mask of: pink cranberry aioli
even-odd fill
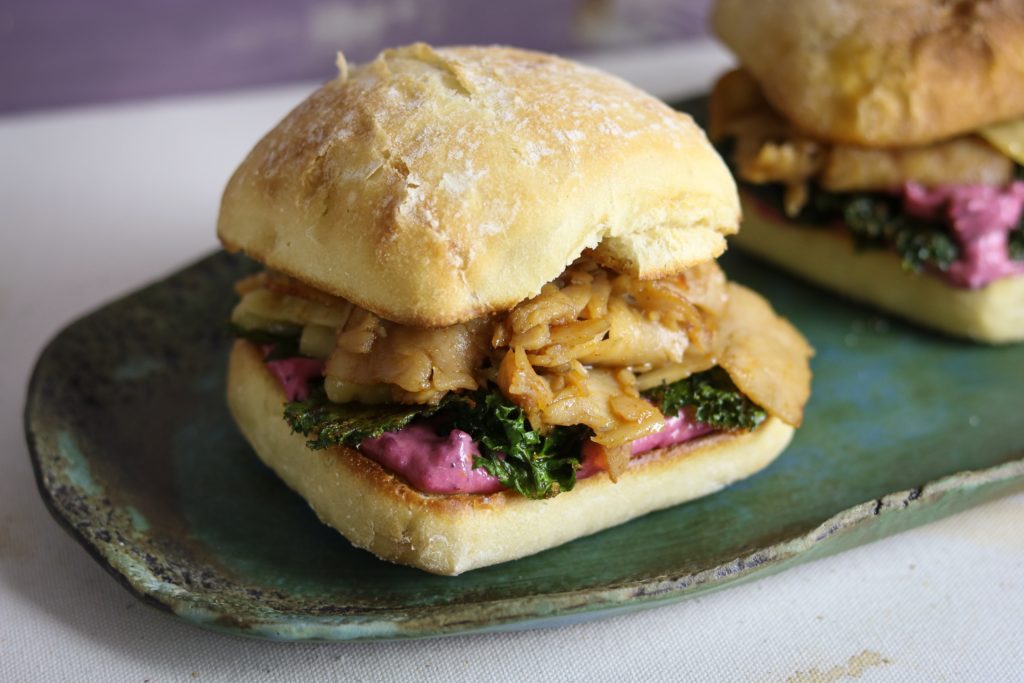
[[[673,417],[666,418],[666,424],[660,431],[637,440],[632,443],[631,451],[634,456],[655,449],[679,444],[715,431],[713,427],[697,421],[688,409]]]
[[[659,448],[680,444],[715,431],[712,426],[696,421],[688,410],[674,417],[668,417],[664,426],[660,431],[632,442],[630,453],[634,456]],[[582,459],[581,466],[577,473],[577,479],[581,480],[594,475],[606,468],[606,461],[603,447],[588,439],[582,446]]]
[[[468,433],[456,429],[446,436],[438,436],[430,423],[416,423],[395,432],[388,432],[376,438],[363,441],[359,447],[360,451],[389,470],[401,476],[415,488],[423,492],[443,494],[466,493],[484,494],[497,492],[503,488],[499,481],[481,468],[473,468],[474,458],[480,454],[476,443]],[[660,431],[632,443],[632,454],[636,455],[658,448],[678,444],[714,431],[711,426],[697,422],[684,413],[666,420],[666,426]],[[583,445],[582,462],[576,479],[584,479],[603,470],[604,453],[600,446],[589,440]]]
[[[398,474],[419,491],[440,494],[470,493],[475,494],[490,494],[504,489],[499,480],[482,469],[473,467],[474,458],[480,455],[477,444],[467,432],[456,429],[444,436],[438,435],[430,422],[421,422],[359,443],[360,452],[392,472]],[[299,357],[265,361],[268,369],[280,384],[289,401],[308,398],[310,380],[323,374],[323,363],[318,360]],[[665,425],[659,432],[634,441],[631,446],[632,455],[638,455],[657,448],[679,444],[714,431],[713,427],[696,421],[686,411],[677,416],[668,418]],[[581,466],[577,473],[577,480],[593,476],[604,469],[605,457],[602,447],[588,439],[583,445]],[[264,354],[269,353],[269,347],[263,349]]]
[[[482,469],[473,467],[474,457],[479,456],[478,447],[469,434],[456,428],[446,436],[438,436],[430,423],[416,423],[395,432],[388,432],[376,438],[364,440],[358,448],[361,452],[389,470],[401,476],[415,488],[423,492],[444,494],[463,493],[487,494],[496,492],[504,488],[499,481]]]
[[[1018,226],[1024,207],[1024,182],[1016,181],[1003,188],[979,185],[964,185],[937,187],[929,189],[914,183],[907,183],[902,191],[904,210],[911,215],[928,219],[943,219],[950,225],[961,248],[961,255],[943,275],[952,285],[968,288],[980,288],[1000,278],[1024,274],[1024,262],[1010,259],[1008,249],[1008,233]]]
[[[322,375],[324,365],[322,361],[315,359],[300,357],[291,357],[282,359],[265,361],[267,368],[278,381],[282,388],[288,401],[305,400],[309,395],[309,381]],[[269,352],[269,346],[263,349],[264,356]]]

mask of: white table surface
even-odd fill
[[[1024,681],[1024,494],[1017,494],[949,519],[771,577],[669,606],[566,628],[421,641],[347,644],[282,644],[245,640],[204,631],[136,602],[51,519],[37,495],[22,431],[21,413],[30,369],[43,344],[72,318],[141,284],[179,268],[215,248],[214,225],[220,191],[230,172],[257,138],[311,89],[306,85],[235,94],[0,118],[0,545],[0,681],[94,681],[525,680],[569,680],[868,681]],[[670,96],[701,90],[730,59],[711,44],[694,44],[593,60],[659,95]]]

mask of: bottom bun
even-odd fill
[[[926,273],[919,274],[903,270],[898,254],[884,249],[856,250],[851,238],[841,231],[793,225],[741,188],[741,197],[744,215],[742,229],[732,240],[736,246],[817,284],[861,302],[868,303],[893,314],[949,334],[992,344],[1024,341],[1024,276],[1013,276],[999,279],[980,289],[968,289],[951,286],[940,278]]]
[[[456,575],[469,570],[523,557],[625,522],[642,515],[712,493],[767,466],[788,444],[795,430],[774,416],[750,433],[712,435],[669,448],[655,450],[635,459],[614,484],[605,472],[579,481],[574,489],[549,499],[531,500],[514,493],[437,495],[421,493],[354,449],[342,447],[314,451],[305,446],[305,437],[293,433],[282,416],[285,395],[265,366],[258,350],[246,341],[237,341],[231,353],[228,378],[228,402],[235,421],[260,458],[309,503],[320,519],[343,534],[352,543],[390,561],[445,575]]]

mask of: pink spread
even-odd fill
[[[431,422],[419,422],[394,432],[387,432],[376,438],[364,440],[359,446],[360,452],[406,480],[416,489],[427,493],[448,494],[463,493],[490,494],[504,489],[499,480],[480,468],[473,468],[474,458],[480,455],[477,445],[469,433],[456,429],[444,436],[438,435]],[[323,373],[323,363],[318,360],[298,357],[265,361],[268,369],[279,382],[289,401],[306,399],[309,394],[309,382]],[[714,431],[711,426],[697,422],[687,411],[675,417],[667,418],[665,427],[656,433],[634,441],[631,448],[632,454],[636,455],[658,448],[678,444]],[[589,440],[583,444],[581,468],[577,471],[577,479],[584,479],[606,469],[603,447]],[[267,346],[262,353],[270,352]]]
[[[265,361],[268,369],[281,385],[288,401],[305,400],[309,395],[309,382],[313,379],[322,376],[324,364],[320,360],[301,357],[291,357],[283,359]],[[270,347],[264,347],[263,352],[265,356],[268,352]]]
[[[695,421],[690,411],[685,411],[677,416],[666,418],[666,424],[660,431],[634,441],[631,445],[631,454],[635,456],[655,449],[679,444],[715,431],[712,426]],[[577,479],[584,479],[608,468],[603,447],[588,439],[582,446],[582,459],[581,466],[577,473]]]
[[[634,441],[631,449],[633,456],[655,449],[682,443],[714,431],[712,426],[696,421],[690,410],[686,410],[674,417],[666,418],[666,423],[664,428],[658,432]]]
[[[903,188],[904,209],[908,214],[927,219],[944,219],[950,225],[961,248],[961,257],[943,274],[951,284],[961,287],[980,288],[995,280],[1008,276],[1024,274],[1024,262],[1010,259],[1008,251],[1008,233],[1019,225],[1024,205],[1024,182],[1016,181],[1003,188],[980,185],[947,186],[928,189],[918,184],[908,183]]]
[[[716,431],[713,426],[697,422],[687,410],[673,418],[665,418],[665,425],[661,430],[637,439],[631,444],[630,451],[634,456],[689,440]],[[577,479],[584,479],[608,468],[603,447],[588,439],[583,445],[583,459],[577,474]]]
[[[451,494],[456,493],[495,493],[503,488],[499,481],[481,468],[473,468],[474,458],[480,454],[477,445],[469,434],[457,429],[444,436],[438,436],[430,423],[416,423],[395,432],[387,432],[379,437],[363,441],[359,447],[360,452],[402,477],[418,490],[429,493]]]
[[[497,492],[503,488],[499,481],[481,468],[473,468],[474,458],[480,454],[477,445],[469,434],[460,430],[453,430],[448,436],[438,436],[430,423],[416,423],[396,432],[388,432],[379,437],[362,442],[359,447],[360,451],[389,470],[399,475],[420,491],[440,494],[471,493],[484,494]],[[677,444],[714,431],[712,427],[696,422],[684,413],[678,417],[668,418],[665,426],[660,432],[635,441],[631,452],[635,455],[657,448]],[[583,444],[581,468],[577,471],[577,479],[584,479],[603,470],[605,459],[603,448],[589,440]]]

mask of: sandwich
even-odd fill
[[[988,343],[1024,341],[1024,49],[1024,3],[1014,0],[947,2],[932,0],[821,2],[817,0],[718,0],[711,16],[715,32],[738,57],[739,68],[718,80],[709,103],[709,133],[739,179],[745,225],[735,241],[738,246],[826,288],[945,333]]]
[[[262,263],[265,269],[238,282],[226,392],[230,411],[255,453],[351,543],[389,561],[447,575],[522,557],[716,490],[766,467],[789,443],[809,395],[811,349],[801,335],[754,292],[728,281],[715,261],[739,223],[738,196],[726,166],[695,122],[619,79],[553,56],[502,47],[433,48],[420,44],[383,51],[373,62],[352,67],[339,55],[339,75],[312,94],[260,141],[234,173],[223,196],[217,231],[224,246]]]

